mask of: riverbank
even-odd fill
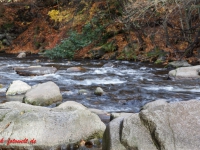
[[[152,62],[166,64],[171,61],[178,60],[186,60],[192,64],[199,64],[199,54],[198,50],[199,46],[198,37],[199,37],[198,30],[198,14],[196,8],[190,9],[199,4],[191,0],[186,6],[184,3],[179,4],[179,8],[176,3],[160,2],[157,3],[145,1],[141,3],[138,1],[131,1],[126,3],[115,1],[86,2],[82,0],[75,2],[70,2],[58,1],[60,2],[48,1],[40,2],[36,0],[35,2],[26,2],[22,0],[17,2],[7,3],[0,3],[0,27],[0,51],[8,53],[16,53],[24,52],[33,54],[42,53],[46,51],[53,51],[47,56],[54,58],[87,59],[100,59],[131,60],[145,62]],[[189,14],[191,26],[187,29],[187,19],[181,18],[179,12],[185,13],[186,7],[191,11]],[[132,14],[126,15],[129,11],[136,12]],[[177,21],[182,19],[182,25]],[[142,6],[145,10],[142,15]],[[133,15],[144,16],[139,18]],[[131,10],[139,10],[137,12]],[[133,24],[130,23],[132,19]],[[195,16],[193,19],[191,16]]]

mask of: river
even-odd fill
[[[4,85],[0,90],[0,102],[2,103],[11,100],[5,97],[6,90],[11,82],[15,80],[20,80],[25,82],[32,86],[39,83],[43,83],[47,81],[53,81],[59,86],[63,97],[63,101],[76,101],[90,108],[95,108],[105,110],[109,112],[138,112],[144,104],[159,99],[165,99],[169,102],[180,101],[194,99],[200,99],[200,85],[199,87],[200,80],[169,80],[167,75],[168,71],[164,66],[157,65],[150,63],[144,63],[131,61],[105,60],[85,60],[73,61],[65,60],[49,61],[45,58],[29,56],[23,59],[19,59],[14,56],[0,56],[0,83]],[[55,66],[58,70],[55,74],[51,74],[42,76],[19,76],[13,69],[14,67],[25,66],[34,66],[32,65],[51,66]],[[67,68],[74,66],[80,66],[85,68],[86,72],[66,72]],[[101,96],[97,96],[93,93],[96,87],[101,87],[105,92],[105,94]],[[108,62],[113,63],[115,67],[104,67],[102,66]],[[89,92],[82,94],[79,92],[82,88]],[[35,62],[36,58],[40,60],[40,62]]]

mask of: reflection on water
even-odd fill
[[[111,112],[137,112],[146,103],[158,99],[167,99],[167,101],[177,101],[193,99],[200,99],[200,93],[199,80],[181,81],[177,81],[167,80],[167,70],[161,66],[157,66],[153,64],[124,61],[109,61],[97,60],[71,61],[65,60],[53,62],[48,62],[45,58],[28,57],[24,59],[18,59],[14,57],[0,57],[0,83],[4,85],[4,87],[0,89],[0,96],[1,102],[9,101],[14,99],[5,96],[6,89],[13,80],[21,80],[32,86],[36,84],[48,81],[53,81],[60,87],[63,97],[63,101],[72,100],[79,102],[86,106],[86,107],[102,109]],[[30,65],[53,66],[59,70],[54,74],[39,76],[33,76],[27,77],[16,74],[13,68],[19,66],[32,66]],[[86,72],[67,72],[66,69],[73,66],[81,66],[85,68]],[[106,93],[102,96],[97,96],[93,94],[96,87],[101,87]],[[104,67],[102,66],[109,62],[113,63],[115,67]],[[86,94],[80,94],[78,90],[84,89],[88,91]],[[39,59],[41,62],[35,62],[34,59]]]

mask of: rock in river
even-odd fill
[[[67,72],[77,72],[86,71],[86,69],[82,67],[71,67],[67,69]]]
[[[100,96],[104,94],[104,92],[102,88],[101,87],[97,87],[95,90],[94,94]]]
[[[199,71],[200,73],[200,65],[196,65],[198,66],[186,67],[181,67],[174,70],[172,70],[168,73],[170,78],[179,79],[195,79],[200,78]]]
[[[115,65],[113,63],[109,62],[105,64],[104,63],[103,67],[114,67]]]
[[[56,72],[58,70],[54,67],[47,67],[35,66],[32,66],[28,67],[15,67],[14,69],[17,73],[17,74],[25,76],[36,76],[48,74],[52,74]]]
[[[179,61],[175,61],[171,62],[166,66],[169,68],[176,68],[183,67],[187,67],[191,66],[187,61],[183,60]]]
[[[18,80],[14,81],[10,84],[10,85],[6,93],[6,95],[10,95],[23,94],[27,92],[27,91],[31,89],[31,86],[30,86],[26,83],[22,81]]]
[[[49,108],[38,106],[34,106],[18,102],[8,102],[0,105],[0,141],[2,138],[5,142],[0,142],[0,149],[23,149],[27,150],[34,149],[47,150],[52,149],[67,149],[72,146],[76,147],[82,139],[85,141],[96,138],[98,139],[102,138],[105,126],[96,114],[94,114],[87,110],[78,109],[76,110],[63,109],[55,108]],[[16,141],[21,142],[23,143],[14,142]],[[7,142],[4,140],[8,140]]]
[[[24,52],[22,52],[18,54],[17,58],[25,58],[26,57],[26,53]]]
[[[62,100],[62,96],[59,88],[54,82],[50,81],[45,83],[34,85],[31,90],[27,91],[23,99],[23,102],[34,105],[44,106],[48,106],[52,104],[52,103],[61,102]]]

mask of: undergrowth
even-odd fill
[[[103,42],[105,38],[104,34],[105,26],[99,24],[97,19],[92,19],[92,21],[84,25],[81,33],[79,33],[76,31],[71,30],[68,34],[68,38],[62,40],[60,44],[55,46],[53,49],[45,51],[45,56],[50,57],[48,58],[53,59],[64,58],[71,59],[73,58],[76,51],[90,44],[95,41],[102,42]]]

